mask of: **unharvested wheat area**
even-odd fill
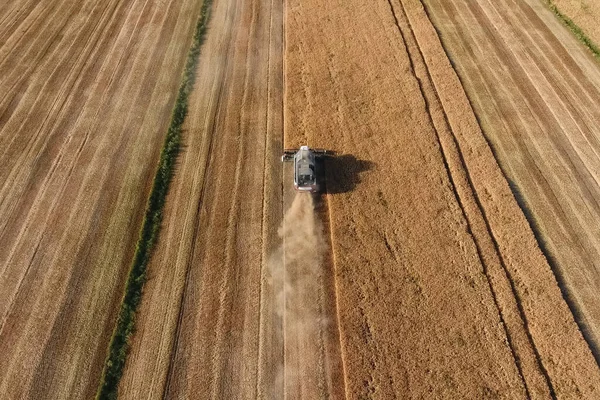
[[[0,395],[8,399],[166,398],[357,399],[421,398],[600,399],[599,334],[600,172],[600,64],[573,25],[594,42],[597,13],[584,2],[528,0],[371,0],[108,0],[8,0],[0,4]],[[306,146],[330,151],[315,168],[320,190],[314,193],[299,192],[296,163],[281,163],[282,151]],[[126,291],[144,281],[138,305]],[[186,116],[173,137],[177,117]],[[161,227],[147,236],[142,227]],[[149,245],[146,262],[138,254]]]

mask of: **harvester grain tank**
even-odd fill
[[[307,192],[314,193],[319,191],[319,166],[316,159],[333,154],[332,152],[322,149],[312,149],[307,146],[302,146],[298,149],[286,149],[282,157],[282,161],[293,161],[294,165],[294,188],[301,192]]]

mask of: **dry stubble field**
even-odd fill
[[[442,35],[443,42],[455,64],[487,136],[504,170],[511,180],[540,235],[541,241],[554,261],[555,270],[563,284],[577,318],[596,352],[600,356],[600,253],[600,110],[600,67],[591,55],[542,3],[534,0],[520,1],[515,0],[470,2],[454,0],[445,2],[428,2],[429,9]]]
[[[54,1],[12,0],[0,4],[0,350],[0,394],[7,399],[37,398],[92,398],[96,392],[123,291],[124,279],[130,266],[160,149],[163,143],[185,59],[201,4],[195,0],[176,0],[161,2],[136,0],[116,1],[58,0]]]
[[[281,146],[281,116],[282,8],[270,1],[246,1],[214,0],[206,39],[198,66],[196,87],[190,99],[180,163],[167,200],[163,231],[149,269],[149,278],[139,313],[137,334],[133,338],[132,349],[119,390],[122,396],[187,397],[200,392],[214,398],[255,397],[257,375],[259,325],[261,274],[264,253],[268,252],[269,243],[263,240],[263,230],[275,233],[281,218],[281,191],[267,182],[281,181],[281,168],[278,156]]]
[[[185,127],[182,153],[166,204],[162,233],[154,253],[119,394],[124,398],[394,398],[599,398],[600,371],[563,298],[552,273],[482,133],[465,94],[421,3],[417,0],[329,1],[214,0]],[[45,320],[13,313],[13,325],[3,325],[1,333],[10,339],[26,324],[41,324],[26,334],[50,335],[34,375],[4,373],[2,384],[19,395],[85,397],[94,392],[118,297],[103,303],[96,291],[66,292],[68,303],[52,302],[65,326],[43,330]],[[141,171],[136,206],[116,189],[82,186],[81,195],[110,197],[90,211],[88,202],[69,201],[78,231],[57,219],[50,226],[81,238],[87,265],[127,265],[136,235],[128,225],[138,226],[158,145],[104,126],[104,147],[90,139],[103,153],[102,164],[84,164],[89,170],[123,175],[128,169],[109,169],[107,164],[138,157],[127,166]],[[340,155],[326,162],[327,194],[313,199],[295,196],[290,188],[290,169],[279,164],[280,149],[305,144],[336,150]],[[82,273],[75,261],[72,268],[58,270],[77,285],[93,285],[98,292],[112,282],[112,293],[118,293],[125,268],[101,281],[89,266]],[[165,116],[155,111],[156,105],[135,101],[125,116],[141,111],[143,120],[155,118],[141,133],[166,122],[171,103],[161,96]],[[121,206],[131,213],[117,233],[101,235],[127,247],[121,253],[91,240],[87,229],[111,232]],[[31,344],[19,337],[9,362],[37,362]],[[93,331],[95,342],[80,332],[104,315],[106,329]],[[42,288],[51,295],[63,281],[50,274]],[[21,295],[15,298],[27,306],[43,304],[43,297]],[[127,78],[116,73],[106,86],[118,92]],[[126,191],[131,182],[113,175],[106,182]],[[125,53],[131,75],[143,79],[129,51]],[[130,119],[102,116],[109,127]],[[32,206],[32,211],[51,219],[61,216]],[[87,313],[77,300],[95,303],[94,313]],[[46,235],[39,246],[41,254],[51,251]],[[103,105],[111,109],[128,110],[119,101]],[[48,191],[48,198],[64,208],[61,197]],[[67,352],[71,342],[84,346],[77,352]],[[23,229],[30,229],[36,221],[22,219]],[[178,53],[183,60],[187,43],[183,39]],[[97,183],[82,172],[80,178],[89,185]],[[86,364],[65,364],[70,356]],[[42,383],[55,391],[40,393]],[[131,146],[114,146],[120,138]],[[73,256],[67,249],[56,257]],[[13,273],[31,274],[22,268]]]

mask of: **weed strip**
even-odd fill
[[[550,9],[561,21],[565,25],[570,29],[577,38],[580,41],[589,49],[596,58],[600,58],[600,49],[585,33],[574,21],[560,11],[552,0],[547,0],[547,4]]]

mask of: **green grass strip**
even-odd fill
[[[129,339],[134,330],[136,310],[141,300],[143,286],[146,279],[146,269],[161,226],[162,212],[180,146],[182,126],[187,113],[189,95],[193,88],[200,50],[207,24],[211,0],[204,0],[201,8],[200,15],[189,52],[165,141],[161,153],[153,183],[134,257],[125,287],[125,291],[115,329],[109,345],[109,349],[96,399],[117,399],[118,385],[122,374],[129,348]]]
[[[574,21],[562,13],[557,7],[552,0],[547,0],[547,4],[551,10],[574,34],[592,53],[596,58],[600,58],[600,50],[598,47],[585,33]]]

